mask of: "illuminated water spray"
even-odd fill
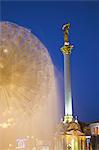
[[[31,32],[31,31],[24,28],[15,24],[7,22],[1,22],[0,25],[0,132],[4,132],[3,128],[6,128],[11,138],[21,135],[31,134],[45,135],[52,131],[57,123],[58,119],[58,102],[57,89],[56,82],[54,74],[54,68],[47,50],[44,46]],[[14,132],[10,134],[10,130],[13,130]]]

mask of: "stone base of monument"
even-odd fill
[[[86,134],[82,131],[81,126],[79,122],[73,118],[71,122],[66,122],[62,121],[58,127],[57,132],[55,136],[55,143],[54,146],[55,144],[54,148],[55,146],[54,150],[91,150],[90,137],[85,135]]]

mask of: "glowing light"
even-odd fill
[[[4,54],[5,53],[8,53],[8,49],[4,48],[6,49],[3,49]]]
[[[9,147],[12,147],[12,144],[9,144]]]
[[[32,139],[34,139],[34,136],[31,136]]]
[[[3,128],[7,128],[9,125],[6,123],[2,123],[4,124],[0,124],[1,127]]]
[[[0,63],[0,68],[3,69],[5,67],[1,64]]]

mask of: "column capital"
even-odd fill
[[[73,47],[73,45],[65,45],[61,48],[61,52],[64,54],[69,55],[71,54],[71,51]]]

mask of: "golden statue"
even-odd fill
[[[69,33],[70,23],[63,25],[62,29],[64,33],[64,42],[68,42],[67,43],[69,42],[68,37]]]

